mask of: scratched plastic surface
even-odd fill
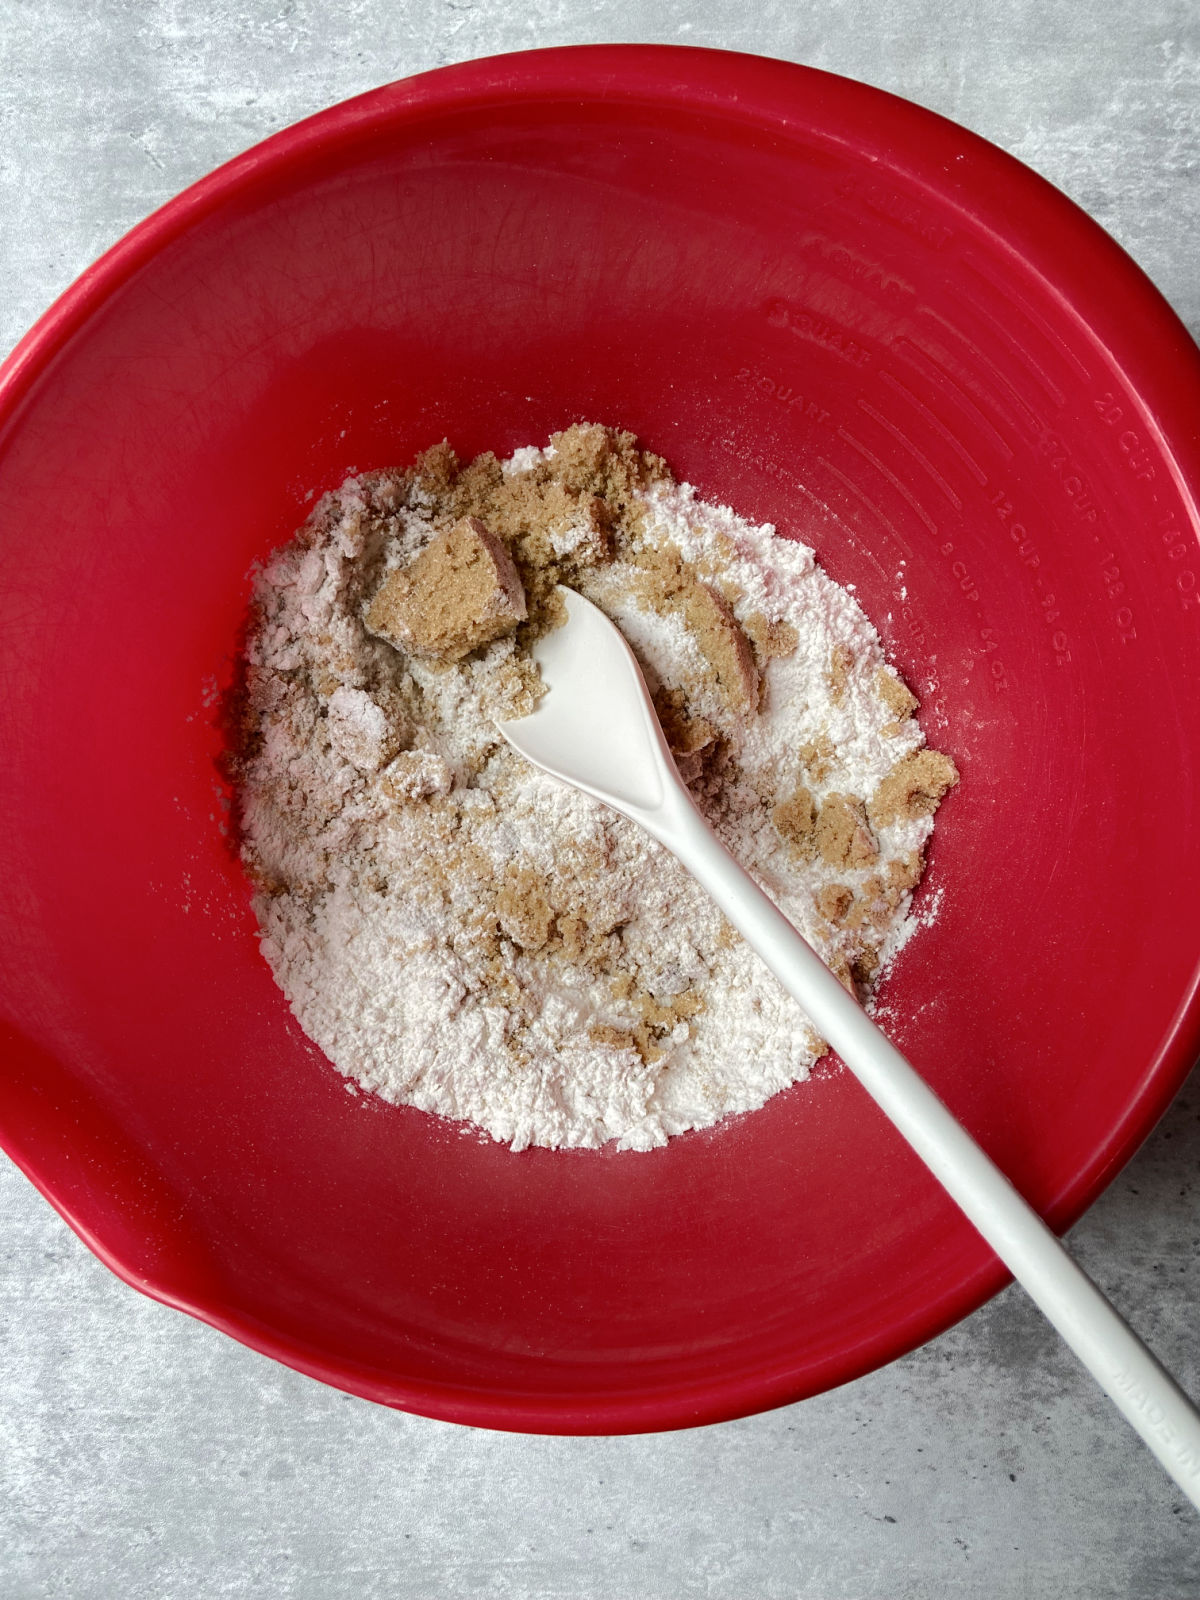
[[[942,1329],[1002,1283],[992,1258],[846,1075],[832,1068],[756,1113],[651,1154],[510,1152],[418,1113],[355,1097],[300,1034],[258,953],[246,886],[222,834],[212,696],[228,675],[252,563],[292,532],[316,490],[449,436],[463,454],[535,441],[579,417],[632,427],[704,493],[812,543],[835,578],[853,584],[964,780],[941,814],[924,903],[941,907],[885,985],[883,1020],[989,1151],[1057,1225],[1066,1225],[1116,1172],[1170,1098],[1196,1052],[1200,592],[1195,511],[1197,350],[1137,269],[1065,199],[991,147],[924,112],[849,82],[745,56],[603,48],[478,62],[386,89],[282,134],[159,212],[79,282],[6,364],[0,401],[4,640],[0,967],[8,1038],[0,1103],[2,1141],[92,1246],[131,1282],[318,1376],[374,1398],[454,1420],[553,1431],[618,1431],[710,1421],[806,1395],[861,1373]]]

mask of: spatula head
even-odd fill
[[[640,820],[659,809],[675,777],[672,760],[637,661],[619,630],[600,610],[576,592],[562,587],[557,590],[567,612],[567,621],[539,641],[532,652],[547,690],[533,712],[522,719],[496,722],[501,733],[513,747],[539,768]]]

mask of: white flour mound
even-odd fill
[[[384,1099],[473,1124],[517,1151],[529,1145],[645,1149],[751,1109],[807,1074],[823,1049],[806,1018],[672,857],[627,820],[530,768],[501,741],[489,718],[513,664],[514,641],[501,640],[452,669],[403,658],[363,628],[364,576],[408,562],[431,540],[430,510],[418,491],[350,480],[317,509],[307,534],[277,552],[256,578],[256,625],[247,649],[248,703],[258,731],[238,784],[244,856],[254,875],[263,952],[301,1025],[343,1075]],[[733,756],[722,792],[697,794],[727,844],[810,942],[835,964],[849,936],[818,911],[815,896],[833,884],[858,892],[870,877],[922,851],[934,823],[926,814],[874,828],[879,859],[868,867],[835,866],[790,851],[772,819],[773,805],[797,787],[801,747],[828,741],[826,770],[803,777],[817,805],[831,792],[868,803],[899,760],[924,744],[919,726],[880,697],[881,642],[853,598],[821,571],[811,550],[698,499],[690,486],[665,483],[644,491],[644,541],[675,545],[688,561],[720,574],[737,619],[791,624],[800,642],[791,654],[765,661],[763,710],[742,721],[718,703],[696,707],[721,729]],[[620,560],[594,574],[586,592],[621,625],[655,686],[696,685],[697,645],[682,617],[651,610]],[[912,932],[907,888],[875,927],[880,971]],[[496,900],[503,885],[536,889],[554,932],[529,927],[521,892]],[[504,465],[507,474],[531,470],[543,454],[527,448]],[[845,671],[830,677],[836,651]]]

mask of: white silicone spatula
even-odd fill
[[[569,620],[540,641],[533,652],[548,690],[531,715],[498,726],[511,745],[539,768],[608,804],[648,830],[701,883],[923,1160],[1132,1424],[1193,1504],[1200,1508],[1200,1417],[1189,1400],[1066,1252],[1059,1241],[716,837],[679,779],[635,658],[618,630],[599,610],[573,591],[562,589]]]

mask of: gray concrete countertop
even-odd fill
[[[722,1427],[627,1439],[563,1440],[491,1434],[394,1414],[321,1387],[126,1289],[93,1258],[9,1163],[0,1165],[0,1597],[143,1600],[225,1595],[324,1600],[394,1596],[705,1600],[902,1600],[985,1595],[991,1600],[1191,1600],[1200,1593],[1200,1522],[1021,1295],[1012,1289],[939,1340],[885,1370],[808,1403]],[[7,350],[61,289],[135,221],[221,161],[293,120],[378,83],[458,59],[540,45],[613,40],[674,41],[758,51],[842,72],[920,101],[996,141],[1059,185],[1118,237],[1200,334],[1200,12],[1191,0],[990,0],[761,0],[384,0],[8,0],[0,8],[0,351]],[[1200,1392],[1195,1306],[1200,1295],[1200,1098],[1192,1082],[1148,1144],[1072,1235],[1074,1251],[1191,1392]]]

